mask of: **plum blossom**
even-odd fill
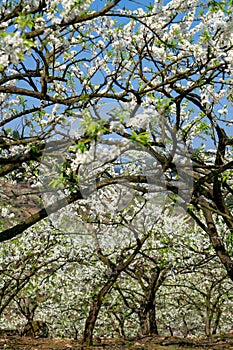
[[[75,172],[80,164],[84,164],[86,162],[87,158],[87,156],[85,152],[77,151],[76,154],[76,156],[74,160],[72,160],[71,165],[71,169],[74,173]]]
[[[29,53],[29,48],[25,48],[25,41],[20,34],[21,33],[17,31],[14,33],[10,33],[5,36],[1,38],[0,51],[0,65],[6,66],[12,64],[16,64],[21,60],[21,56],[26,52]]]
[[[113,132],[119,132],[121,133],[125,131],[125,127],[123,126],[121,122],[117,121],[111,121],[110,124],[110,131]]]
[[[145,130],[149,130],[150,118],[146,113],[140,114],[141,113],[137,114],[136,113],[135,117],[131,118],[127,125],[128,126],[132,127],[135,130],[141,130],[139,129]]]

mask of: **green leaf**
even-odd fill
[[[21,29],[25,29],[27,27],[31,30],[33,28],[36,17],[34,17],[30,14],[27,14],[23,13],[15,19],[14,23],[18,25]]]
[[[134,131],[133,130],[130,138],[133,142],[136,142],[142,144],[144,146],[149,146],[151,141],[150,133],[147,131],[139,133],[138,133]]]
[[[149,11],[152,11],[154,8],[154,6],[152,2],[150,2],[150,3],[147,7],[148,12]]]
[[[56,188],[60,187],[61,181],[60,183],[60,179],[54,179],[49,182],[49,186],[50,186],[55,189],[58,189]]]

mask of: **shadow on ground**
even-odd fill
[[[93,346],[89,348],[87,347],[82,347],[79,341],[75,341],[70,339],[52,338],[37,338],[13,336],[2,336],[0,339],[0,349],[9,350],[90,350],[88,349],[97,350],[122,350],[126,349],[139,350],[176,350],[184,349],[188,350],[192,349],[201,350],[207,349],[214,350],[233,350],[233,332],[214,336],[208,339],[202,338],[197,339],[173,337],[162,337],[150,336],[135,340],[128,341],[121,339],[105,339],[95,338]]]

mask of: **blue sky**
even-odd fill
[[[150,3],[154,3],[154,1],[149,2],[151,1],[137,0],[121,0],[118,6],[118,8],[124,8],[124,7],[128,8],[132,10],[138,9],[140,7],[145,9],[146,7],[150,5]],[[99,9],[103,7],[105,5],[106,1],[104,0],[96,0],[93,5],[94,8]],[[228,136],[229,135],[233,135],[232,128],[233,130],[233,127],[232,126],[227,129]],[[25,62],[29,67],[30,65],[30,59],[28,58]],[[233,110],[231,106],[230,108],[230,113],[232,112],[233,114]],[[163,1],[166,3],[169,1]],[[121,20],[119,17],[119,21]],[[22,84],[21,87],[23,87]]]
[[[154,1],[138,0],[121,0],[117,7],[119,8],[123,8],[125,7],[131,10],[135,10],[140,7],[145,9],[146,7],[150,5],[150,3],[154,3]],[[100,0],[96,0],[93,5],[94,7],[99,9],[103,7],[106,1]]]

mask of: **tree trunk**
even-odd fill
[[[206,300],[206,313],[205,328],[205,332],[207,337],[210,337],[211,333],[211,291],[209,290],[207,291]]]
[[[201,228],[208,234],[211,244],[215,251],[221,262],[225,268],[230,279],[233,281],[233,262],[232,258],[229,253],[226,249],[224,244],[220,238],[217,230],[209,204],[204,198],[200,198],[199,201],[206,222],[206,226],[202,223],[200,219],[191,211],[189,211],[190,214]]]
[[[141,240],[137,238],[137,243],[135,248],[131,255],[128,257],[126,261],[116,266],[112,263],[112,267],[113,269],[111,275],[108,280],[101,289],[95,297],[90,309],[89,314],[86,320],[82,343],[87,346],[92,345],[93,339],[93,333],[96,321],[101,307],[105,296],[116,281],[119,276],[132,262],[136,256],[139,252],[143,244],[149,236],[147,233]],[[106,264],[110,266],[109,260],[105,258],[99,248],[99,254],[102,259]]]
[[[149,301],[146,305],[143,305],[143,306],[139,312],[140,327],[140,331],[141,335],[149,335],[153,334],[158,335],[158,330],[157,326],[156,317],[155,307],[153,302]]]
[[[114,270],[116,271],[113,271],[109,279],[108,280],[95,297],[90,309],[89,314],[86,320],[84,332],[83,337],[83,344],[87,345],[88,346],[92,345],[93,339],[93,333],[96,321],[101,307],[105,296],[108,292],[117,279],[121,271]]]
[[[219,307],[218,306],[217,311],[213,327],[212,334],[213,335],[217,334],[217,330],[219,326],[220,321],[222,312],[221,307]]]

